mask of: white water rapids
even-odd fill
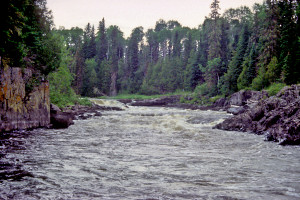
[[[67,129],[55,130],[41,129],[27,132],[22,136],[13,136],[7,139],[0,148],[5,149],[5,144],[12,144],[12,148],[6,150],[0,159],[2,163],[8,163],[12,167],[0,170],[0,174],[20,170],[29,174],[20,178],[8,178],[0,180],[0,199],[102,199],[106,200],[115,199],[157,200],[172,199],[221,199],[225,200],[242,199],[300,199],[300,148],[293,146],[281,146],[271,142],[264,142],[262,136],[247,133],[222,131],[211,128],[229,115],[224,112],[186,110],[171,108],[143,107],[126,107],[122,104],[111,100],[94,100],[98,104],[123,107],[125,111],[103,111],[101,117],[94,117],[87,120],[78,120]]]

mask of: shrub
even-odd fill
[[[198,85],[195,89],[194,93],[198,96],[204,96],[208,94],[209,94],[209,90],[207,84],[208,83],[203,83],[205,84]]]
[[[273,96],[277,94],[282,88],[286,86],[284,83],[275,83],[271,85],[265,90],[268,92],[269,96]]]

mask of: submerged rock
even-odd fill
[[[260,101],[253,107],[251,107],[243,113],[235,116],[231,118],[227,119],[223,122],[215,126],[215,128],[225,130],[242,131],[253,132],[257,134],[266,134],[266,140],[278,142],[283,145],[289,144],[294,145],[299,145],[300,143],[300,85],[292,85],[294,86],[284,88],[275,96]]]

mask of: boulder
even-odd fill
[[[56,114],[57,113],[61,112],[61,109],[57,106],[53,104],[50,104],[50,113]]]
[[[55,114],[51,114],[50,118],[50,122],[51,122],[53,128],[57,129],[64,128],[68,128],[70,125],[74,124],[73,119],[74,119],[74,115],[71,113],[63,112],[59,112]]]
[[[212,105],[215,107],[225,107],[229,105],[229,102],[225,99],[227,98],[221,98],[217,100],[216,100],[214,104]]]
[[[245,112],[246,109],[244,107],[240,106],[236,107],[229,107],[231,108],[227,109],[227,112],[233,114],[233,115],[237,115],[242,113]]]
[[[265,91],[260,91],[242,90],[240,91],[235,93],[231,95],[231,96],[228,101],[229,106],[230,105],[241,106],[248,104],[247,105],[251,104],[256,103],[261,100],[265,99],[268,97],[268,93]]]
[[[75,117],[73,112],[62,112],[60,108],[53,104],[51,104],[50,107],[50,123],[52,124],[52,128],[58,129],[63,128],[67,128],[74,123],[73,121]]]

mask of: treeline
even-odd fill
[[[205,95],[213,96],[221,94],[228,95],[241,89],[250,88],[257,90],[263,89],[269,85],[278,82],[288,84],[298,83],[300,79],[299,48],[300,33],[299,26],[299,2],[294,0],[266,1],[262,4],[255,4],[252,10],[245,6],[234,9],[226,10],[222,16],[219,12],[219,0],[214,0],[211,6],[211,13],[197,29],[192,29],[182,26],[178,21],[167,21],[161,20],[157,21],[154,29],[145,30],[141,27],[134,28],[129,38],[125,39],[122,32],[118,26],[105,27],[105,20],[100,21],[96,31],[89,23],[84,30],[75,27],[70,30],[61,29],[55,31],[64,36],[67,47],[71,50],[72,59],[71,72],[76,75],[73,84],[77,93],[86,96],[113,95],[122,93],[162,94],[179,90],[192,91],[197,87]]]
[[[74,91],[78,94],[84,96],[91,96],[114,95],[122,93],[161,94],[177,91],[200,91],[201,95],[211,96],[222,95],[227,96],[238,90],[248,88],[260,90],[272,84],[277,83],[291,84],[300,82],[300,69],[299,61],[300,57],[299,0],[268,0],[261,4],[255,4],[252,9],[245,6],[227,10],[221,16],[218,0],[214,0],[211,6],[211,13],[199,27],[194,29],[182,26],[179,22],[173,20],[169,21],[158,20],[153,29],[144,30],[142,26],[133,29],[130,37],[126,38],[118,26],[112,26],[106,27],[104,18],[96,28],[89,24],[83,29],[75,27],[68,30],[63,28],[53,29],[52,14],[46,9],[46,0],[6,0],[1,2],[6,17],[1,21],[0,46],[1,65],[30,67],[36,70],[36,76],[40,79],[45,78],[50,72],[51,93],[53,102],[60,102],[69,97],[74,97]]]

